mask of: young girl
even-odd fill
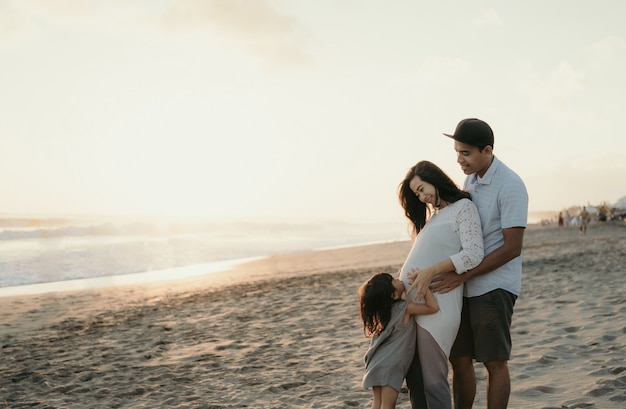
[[[360,315],[363,321],[365,337],[372,337],[370,346],[365,356],[365,362],[366,366],[363,381],[363,388],[373,387],[373,398],[372,409],[395,409],[398,394],[415,352],[416,338],[416,321],[410,316],[415,315],[432,314],[438,311],[439,307],[431,291],[426,291],[425,298],[425,305],[404,301],[405,289],[403,282],[386,273],[380,273],[375,275],[359,288]]]

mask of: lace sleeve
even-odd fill
[[[461,251],[451,257],[457,273],[461,274],[479,265],[484,257],[484,247],[481,224],[477,208],[471,200],[467,199],[462,199],[463,203],[459,203],[460,207],[456,215],[455,229],[461,243]]]

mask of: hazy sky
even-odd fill
[[[268,218],[388,220],[402,216],[395,192],[407,169],[419,160],[431,160],[443,168],[460,185],[465,178],[455,161],[453,142],[440,133],[453,131],[460,118],[480,117],[495,129],[495,154],[524,178],[530,195],[530,210],[558,210],[569,205],[613,203],[626,194],[626,33],[624,1],[507,1],[219,0],[0,0],[0,188],[3,213],[96,213],[169,214],[222,218]]]

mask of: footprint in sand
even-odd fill
[[[268,390],[268,391],[273,393],[277,393],[281,391],[292,389],[307,384],[304,382],[291,382],[293,383],[288,383],[282,384],[278,386],[272,386],[266,389]]]
[[[550,394],[556,392],[556,388],[545,386],[538,386],[533,389],[540,391],[540,392]]]
[[[614,389],[609,387],[603,387],[599,388],[593,389],[585,393],[585,395],[589,396],[596,397],[602,396],[614,391]]]
[[[548,365],[553,363],[558,359],[557,357],[547,356],[543,356],[536,362],[543,365]]]
[[[521,391],[519,391],[520,394],[524,396],[539,396],[543,394],[551,394],[556,392],[557,390],[556,388],[547,386],[539,385],[541,386],[537,386],[525,389]]]

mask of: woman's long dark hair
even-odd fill
[[[417,176],[423,181],[433,185],[437,192],[438,200],[443,200],[449,203],[455,202],[463,198],[471,198],[470,194],[460,189],[439,167],[428,161],[420,161],[408,171],[404,179],[400,184],[398,190],[400,204],[403,208],[406,216],[411,223],[411,237],[414,239],[424,226],[427,220],[430,216],[430,210],[426,204],[421,202],[412,190],[409,185],[412,179]]]
[[[393,277],[387,273],[378,273],[372,277],[359,288],[360,315],[363,321],[364,327],[364,332],[366,337],[379,334],[384,329],[391,319],[391,306],[398,300],[394,298],[395,289],[392,283]]]

